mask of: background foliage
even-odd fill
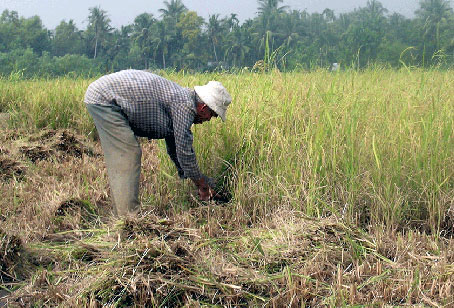
[[[18,12],[5,10],[0,17],[0,75],[18,74],[24,77],[38,76],[85,75],[95,75],[127,68],[207,71],[218,70],[233,70],[246,67],[262,70],[277,67],[282,70],[329,68],[335,63],[340,63],[342,67],[362,68],[375,65],[386,66],[450,67],[454,53],[454,14],[449,0],[422,0],[414,18],[408,18],[397,13],[389,13],[378,0],[369,0],[366,6],[347,13],[338,14],[327,8],[321,13],[294,10],[284,5],[283,0],[258,0],[258,13],[256,17],[240,23],[235,13],[228,16],[212,15],[206,20],[186,8],[181,0],[164,1],[159,17],[148,13],[138,14],[133,23],[117,29],[112,28],[108,12],[98,7],[89,8],[87,29],[78,29],[73,20],[63,20],[54,30],[45,29],[39,16],[27,18],[21,17]]]

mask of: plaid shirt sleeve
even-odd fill
[[[184,172],[180,165],[177,157],[176,150],[175,140],[174,136],[169,136],[165,138],[167,152],[169,156],[174,163],[177,169],[179,177],[183,179],[187,177],[184,176]]]
[[[171,112],[173,120],[174,139],[176,156],[180,166],[184,173],[184,178],[199,179],[202,175],[199,170],[198,165],[193,147],[193,135],[191,129],[195,115],[195,111],[184,104],[174,104],[171,109]],[[177,168],[178,170],[178,165],[176,163]]]

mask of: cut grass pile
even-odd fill
[[[261,227],[237,232],[223,230],[220,226],[211,237],[192,221],[205,211],[211,211],[212,217],[217,217],[220,211],[216,208],[194,210],[171,221],[146,212],[136,220],[127,220],[108,229],[89,230],[84,238],[76,241],[70,235],[62,242],[43,242],[28,245],[30,253],[47,256],[48,265],[32,274],[32,280],[10,296],[9,303],[12,307],[36,305],[50,307],[123,307],[127,306],[146,307],[159,307],[163,305],[170,307],[284,307],[319,306],[336,307],[350,305],[408,305],[423,304],[433,306],[452,305],[453,269],[454,254],[449,248],[453,241],[437,241],[413,231],[405,235],[378,231],[373,236],[351,228],[333,218],[314,220],[295,212],[278,213]]]

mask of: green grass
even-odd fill
[[[212,176],[221,174],[228,175],[234,198],[233,207],[242,222],[258,222],[278,208],[289,208],[302,211],[310,216],[319,217],[335,214],[360,225],[382,224],[392,229],[415,227],[436,233],[440,231],[453,194],[453,116],[454,78],[451,72],[370,70],[363,72],[340,72],[284,73],[257,74],[253,73],[188,75],[183,73],[174,73],[165,76],[184,86],[193,87],[214,79],[221,81],[231,93],[233,98],[226,123],[216,120],[194,128],[196,152],[202,171]],[[61,78],[56,80],[34,80],[30,81],[0,80],[0,109],[12,114],[11,127],[37,130],[45,127],[58,128],[70,128],[87,135],[93,131],[93,125],[83,105],[84,92],[91,80]],[[161,162],[157,180],[164,184],[144,199],[153,202],[162,197],[182,202],[181,182],[168,176],[176,173],[164,150],[157,154]],[[160,148],[164,149],[164,144],[159,142]],[[144,170],[146,176],[150,170]]]

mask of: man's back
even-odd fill
[[[137,70],[126,70],[104,76],[90,84],[85,95],[85,103],[89,104],[110,105],[115,104],[121,107],[123,113],[127,116],[130,123],[137,135],[157,139],[164,138],[173,133],[173,119],[172,114],[181,113],[185,113],[191,116],[195,113],[195,107],[193,97],[189,89],[184,88],[173,82],[155,74],[148,72]],[[190,125],[193,123],[189,123],[185,125]]]

